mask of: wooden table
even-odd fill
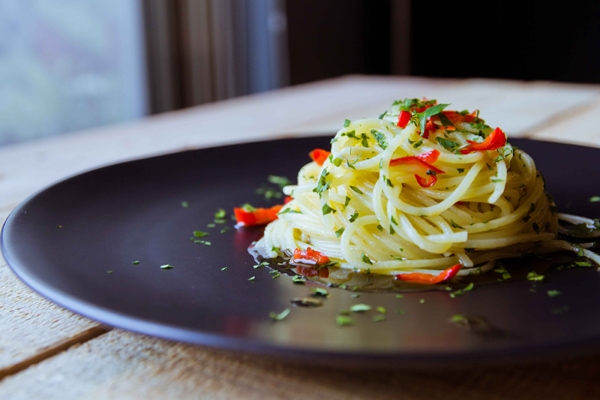
[[[521,365],[501,365],[451,370],[359,370],[300,365],[291,361],[167,341],[107,327],[69,312],[37,295],[18,280],[4,261],[0,266],[0,399],[44,399],[259,398],[316,398],[339,399],[361,398],[402,399],[458,398],[581,399],[600,398],[600,355]],[[0,214],[4,220],[14,207],[33,193],[67,176],[115,162],[191,148],[288,136],[312,135],[316,132],[333,135],[345,120],[380,114],[393,100],[408,97],[426,97],[449,103],[456,109],[479,109],[490,126],[499,125],[512,137],[523,137],[599,146],[600,106],[600,85],[589,85],[473,79],[461,80],[443,80],[409,77],[381,77],[349,76],[236,99],[151,117],[140,121],[0,148]]]

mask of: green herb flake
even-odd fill
[[[56,225],[57,230],[58,229],[62,229],[63,227],[63,225]]]
[[[215,213],[214,215],[215,219],[222,219],[226,218],[226,214],[227,215],[225,210],[221,208],[219,208]]]
[[[592,267],[592,263],[591,263],[587,261],[576,261],[575,264],[576,266],[581,267]]]
[[[367,137],[365,133],[362,133],[361,136],[362,140],[361,141],[361,145],[366,148],[370,147],[369,146],[368,138]]]
[[[395,297],[399,299],[405,298],[404,297],[404,295],[400,294],[396,294]]]
[[[458,143],[455,142],[451,140],[443,138],[438,136],[437,138],[436,136],[436,141],[443,147],[447,150],[452,151],[459,146]]]
[[[375,309],[380,313],[382,314],[386,314],[387,313],[387,309],[385,307],[379,306]]]
[[[369,305],[365,304],[362,304],[358,303],[360,304],[354,304],[351,306],[350,307],[350,311],[355,313],[359,313],[369,311],[373,308]]]
[[[589,202],[600,202],[600,196],[593,196],[589,198]]]
[[[347,128],[351,124],[351,120],[347,119],[345,119],[343,126]]]
[[[351,200],[352,199],[348,196],[345,197],[344,209],[348,206]]]
[[[248,277],[248,281],[254,281],[257,279],[255,278],[257,277],[253,276],[249,278]]]
[[[345,229],[343,226],[342,228],[341,228],[336,231],[335,232],[336,238],[339,238],[343,233]]]
[[[165,265],[161,265],[160,268],[164,270],[172,269],[175,267],[169,264],[163,264]]]
[[[107,270],[106,272],[107,274],[111,274],[114,272],[111,270]]]
[[[342,327],[345,326],[349,326],[353,325],[354,322],[353,321],[349,316],[343,315],[338,315],[336,318],[336,322],[338,326]]]
[[[291,213],[296,213],[300,214],[301,212],[297,210],[292,209],[288,207],[277,213],[277,215],[281,215]]]
[[[387,319],[386,315],[382,314],[378,314],[373,317],[373,321],[376,322],[381,322],[386,320]]]
[[[204,237],[209,235],[209,233],[197,230],[196,229],[193,233],[194,237],[199,238]]]
[[[280,321],[284,319],[288,316],[291,311],[291,309],[289,308],[287,308],[282,311],[283,312],[278,313],[274,312],[270,312],[269,317],[274,321]]]
[[[419,141],[415,143],[411,146],[413,146],[413,148],[417,148],[421,146],[423,144],[423,140],[419,140]]]
[[[360,294],[358,293],[354,293],[350,296],[353,298],[359,298],[360,296]]]
[[[324,204],[322,207],[322,214],[324,215],[328,215],[328,214],[337,212],[338,211],[334,209],[327,204]]]
[[[251,205],[252,204],[246,203],[242,205],[243,210],[247,212],[255,212],[256,210],[256,208]]]
[[[388,147],[387,139],[385,135],[385,134],[377,130],[373,129],[372,128],[371,133],[374,137],[381,148],[384,150]]]
[[[545,276],[537,273],[534,271],[532,271],[527,274],[527,280],[532,281],[543,281],[545,280]]]
[[[291,182],[288,178],[283,176],[269,175],[267,178],[270,183],[277,185],[281,188],[282,188],[290,184]]]
[[[461,289],[459,289],[448,294],[452,298],[456,298],[457,296],[461,296],[465,294],[465,292],[467,292],[473,290],[474,286],[474,283],[472,282],[465,287]]]
[[[362,253],[362,258],[361,258],[363,262],[365,262],[367,264],[371,265],[373,264],[370,258],[364,253]]]
[[[187,208],[189,207],[189,203],[187,201],[183,201],[182,200],[181,205],[183,208]]]
[[[457,168],[457,172],[460,174],[464,173],[465,169],[463,168]]]
[[[305,284],[306,280],[303,276],[299,275],[294,275],[292,278],[292,282],[296,284]]]
[[[424,304],[425,303],[425,299],[419,299],[419,303],[422,304]]]
[[[350,186],[350,190],[351,189],[355,192],[359,194],[364,194],[360,189],[354,186]]]
[[[458,224],[453,220],[451,218],[451,225],[453,228],[460,229],[465,229],[465,228]]]
[[[136,260],[132,262],[133,265],[137,265],[141,263],[140,262],[139,260]]]
[[[227,271],[228,267],[226,266],[224,267],[223,268],[222,266],[221,271]]]
[[[562,293],[558,290],[547,290],[547,295],[550,297],[554,297],[559,295]]]
[[[312,288],[312,292],[313,296],[327,297],[329,296],[329,292],[325,289],[321,288]]]
[[[351,223],[353,222],[358,218],[359,214],[360,213],[357,212],[353,213],[350,217],[349,222]]]

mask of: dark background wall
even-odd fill
[[[390,39],[393,25],[398,22],[398,15],[392,12],[394,2],[408,2],[410,11],[409,62],[409,75],[440,77],[483,77],[528,80],[547,80],[589,83],[600,83],[600,2],[577,0],[555,4],[546,1],[494,2],[475,1],[443,2],[396,0],[327,0],[288,0],[286,4],[288,17],[288,35],[292,84],[352,73],[375,74],[391,74],[393,70],[390,65],[394,41]]]
[[[288,0],[286,4],[291,84],[297,84],[351,73],[390,74],[390,26],[389,13],[391,0]]]

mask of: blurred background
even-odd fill
[[[0,0],[0,145],[39,138],[137,119],[149,115],[349,74],[401,75],[453,78],[481,77],[485,78],[600,83],[600,2],[573,1],[555,8],[542,1],[498,2],[499,6],[482,5],[480,1],[444,2],[440,3],[400,0]]]

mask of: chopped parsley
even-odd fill
[[[322,207],[322,214],[325,215],[332,213],[335,213],[337,210],[334,209],[327,204],[324,204]]]
[[[447,150],[452,151],[457,148],[459,144],[451,140],[443,138],[438,136],[437,138],[436,136],[436,141],[443,147]]]
[[[350,190],[351,189],[355,192],[359,194],[363,194],[363,192],[358,188],[354,186],[350,186]]]
[[[527,274],[527,280],[532,281],[543,281],[545,280],[545,276],[537,273],[534,271],[532,271]]]
[[[350,311],[352,312],[359,313],[369,311],[373,308],[369,305],[365,304],[362,304],[358,303],[360,304],[354,304],[350,306]]]
[[[460,229],[465,229],[465,228],[456,223],[452,218],[451,220],[451,225],[453,228]]]
[[[163,264],[165,265],[161,265],[160,268],[164,270],[172,269],[175,267],[169,264]]]
[[[296,275],[292,277],[292,282],[296,284],[305,284],[306,280],[303,276],[299,275]]]
[[[227,215],[225,210],[221,208],[220,208],[214,213],[215,220],[220,220],[225,219]]]
[[[290,308],[286,308],[281,312],[280,313],[270,312],[270,314],[269,315],[272,320],[276,321],[280,321],[284,319],[288,316],[291,311],[291,309]]]
[[[385,135],[385,134],[375,129],[371,129],[371,133],[381,148],[384,150],[388,147],[387,139]]]
[[[338,315],[336,318],[336,322],[338,326],[349,326],[353,325],[353,320],[349,317],[345,315]]]
[[[137,265],[141,263],[140,262],[139,260],[136,260],[132,262],[133,265]]]
[[[474,283],[472,282],[465,287],[461,289],[452,292],[448,295],[452,298],[456,298],[455,297],[464,295],[465,293],[466,292],[471,291],[474,287]]]
[[[329,296],[329,292],[325,289],[321,288],[313,288],[312,291],[313,296],[327,297]]]

